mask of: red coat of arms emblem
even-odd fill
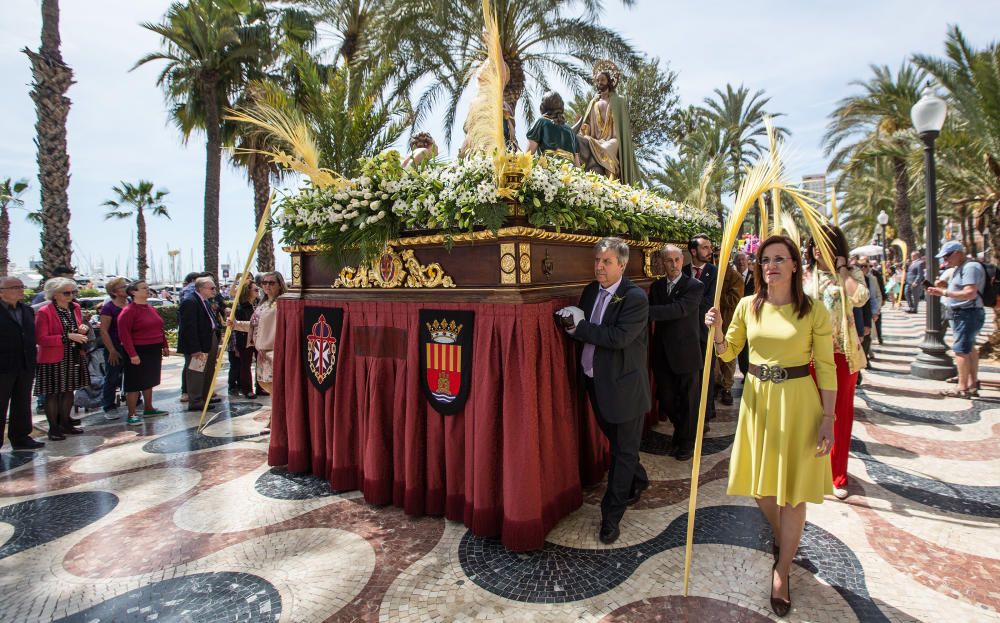
[[[307,307],[304,314],[305,336],[303,347],[306,369],[311,382],[321,391],[328,389],[334,382],[338,353],[340,335],[343,319],[343,309],[337,308]]]
[[[474,317],[471,311],[448,311],[420,310],[421,354],[421,372],[424,394],[431,406],[443,415],[454,415],[462,410],[469,395],[471,383],[472,349],[472,340]]]

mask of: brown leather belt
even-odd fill
[[[765,364],[759,365],[753,364],[749,364],[748,369],[750,373],[762,381],[767,382],[780,383],[785,381],[804,377],[810,375],[810,366],[807,364],[791,367],[783,367],[779,365],[771,365]]]

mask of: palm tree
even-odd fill
[[[141,180],[135,185],[124,181],[112,189],[116,197],[101,204],[110,209],[105,216],[107,221],[113,218],[122,219],[135,217],[137,232],[137,262],[138,276],[139,280],[145,280],[148,267],[146,250],[147,242],[145,213],[170,218],[162,199],[170,192],[164,189],[155,190],[152,182],[145,180]]]
[[[31,96],[36,106],[37,120],[36,124],[42,221],[41,250],[43,276],[50,276],[56,267],[72,265],[72,246],[69,229],[70,212],[68,204],[69,158],[67,151],[66,126],[71,101],[65,94],[73,83],[73,72],[64,62],[60,51],[59,12],[59,0],[42,0],[42,18],[41,47],[37,53],[27,48],[22,51],[30,58],[34,82]]]
[[[997,248],[1000,237],[1000,44],[993,42],[981,50],[974,50],[956,25],[949,28],[945,44],[946,60],[923,55],[915,55],[914,63],[934,77],[949,92],[952,110],[962,121],[968,136],[967,145],[958,166],[948,166],[949,153],[942,153],[946,177],[949,173],[965,180],[958,183],[965,187],[964,200],[978,207],[978,214],[990,232],[994,262],[1000,257]],[[995,348],[1000,348],[1000,326],[991,340]]]
[[[20,207],[25,203],[21,197],[28,186],[27,180],[20,180],[13,182],[10,177],[0,182],[0,277],[7,276],[9,257],[8,251],[10,234],[10,227],[9,208]]]
[[[261,25],[251,20],[259,15],[259,5],[248,0],[190,0],[185,4],[173,2],[161,24],[143,23],[143,27],[161,36],[164,49],[145,56],[136,63],[133,69],[153,61],[166,61],[166,66],[158,76],[157,85],[163,88],[168,102],[172,106],[171,117],[187,140],[195,129],[203,129],[206,134],[206,165],[204,219],[204,254],[205,270],[217,275],[219,240],[219,204],[222,144],[222,112],[243,83],[246,66],[260,59]]]
[[[727,170],[721,164],[725,157],[726,146],[722,129],[696,109],[690,108],[676,113],[673,125],[677,137],[678,157],[667,156],[657,169],[651,173],[651,184],[670,199],[689,205],[701,205],[715,212],[721,226],[725,221],[725,212],[721,197],[727,186]]]
[[[738,192],[745,167],[763,152],[765,144],[760,141],[768,136],[765,121],[767,117],[779,117],[782,113],[768,113],[765,108],[771,99],[765,96],[763,90],[758,90],[751,95],[749,89],[742,85],[735,89],[727,83],[725,92],[719,89],[714,90],[715,98],[705,98],[701,111],[705,118],[720,129],[723,133],[724,157],[728,162],[731,173],[731,183],[733,192]],[[788,130],[776,126],[775,131],[779,137],[788,134]],[[759,212],[755,218],[759,229]]]
[[[904,62],[895,74],[886,66],[871,65],[872,77],[866,81],[854,80],[851,85],[859,87],[863,92],[842,99],[831,114],[827,132],[824,137],[825,155],[834,155],[828,170],[846,172],[864,165],[873,158],[889,156],[894,187],[893,219],[898,235],[911,249],[916,247],[909,194],[911,184],[906,162],[906,155],[912,148],[914,139],[909,111],[921,96],[921,87],[926,75],[922,70]]]
[[[550,89],[549,77],[555,75],[578,91],[591,81],[591,64],[602,58],[613,60],[627,72],[635,69],[641,58],[623,36],[599,24],[603,3],[596,0],[494,0],[493,7],[497,15],[503,57],[509,69],[509,79],[504,91],[505,100],[513,106],[521,105],[523,114],[530,121],[534,119],[536,98]],[[460,98],[485,56],[482,40],[483,19],[480,0],[448,0],[432,3],[421,0],[395,0],[393,10],[397,15],[419,16],[415,21],[421,26],[420,35],[408,38],[404,49],[413,54],[407,65],[406,82],[411,83],[420,77],[428,77],[433,81],[417,101],[415,123],[419,123],[443,96],[447,102],[445,118],[446,142],[450,144]],[[622,4],[632,6],[635,0],[625,0]]]

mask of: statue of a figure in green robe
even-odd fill
[[[586,169],[619,180],[628,186],[637,182],[638,176],[626,99],[616,94],[616,87],[620,79],[620,72],[612,61],[600,61],[594,65],[594,82],[598,95],[592,99],[583,115],[572,128],[576,132],[581,164]]]

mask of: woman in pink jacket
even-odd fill
[[[50,440],[64,440],[66,434],[80,434],[84,431],[72,423],[70,418],[75,390],[88,385],[90,381],[83,345],[88,341],[89,327],[83,322],[80,306],[73,299],[77,291],[76,283],[69,279],[60,277],[47,280],[44,286],[45,299],[50,302],[41,307],[35,315],[38,352],[34,394],[45,396],[45,411],[49,426],[48,436]]]

